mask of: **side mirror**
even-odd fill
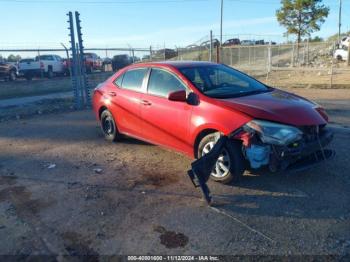
[[[172,101],[185,102],[187,101],[186,92],[185,90],[178,90],[180,91],[176,91],[169,93],[168,98],[168,100]]]

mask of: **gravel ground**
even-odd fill
[[[350,167],[350,128],[334,128],[335,138],[332,146],[337,152],[335,159],[303,173],[261,174],[247,173],[239,184],[232,186],[209,182],[217,206],[213,208],[207,207],[186,176],[191,160],[179,154],[129,138],[113,145],[104,141],[91,111],[74,112],[35,116],[29,119],[7,121],[0,124],[0,254],[21,255],[23,259],[28,255],[91,255],[96,256],[126,254],[213,254],[326,255],[349,256],[350,248],[350,176],[348,171]],[[350,126],[349,107],[346,103],[348,93],[342,93],[338,98],[328,94],[305,91],[297,91],[309,97],[322,100],[330,110],[331,120],[339,126]]]

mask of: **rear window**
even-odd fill
[[[122,84],[121,83],[122,88],[132,90],[140,90],[142,86],[143,80],[148,69],[146,68],[138,68],[136,69],[132,69],[125,72],[123,77]]]
[[[24,59],[20,60],[20,63],[23,63],[34,62],[34,59]]]
[[[43,60],[49,61],[53,61],[54,59],[52,55],[44,55],[36,57],[36,61]]]

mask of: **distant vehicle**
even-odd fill
[[[255,41],[253,40],[242,40],[241,43],[242,46],[250,46],[255,45]]]
[[[349,47],[350,40],[350,36],[346,36],[342,38],[339,46],[340,48],[345,47]]]
[[[120,55],[117,55],[113,57],[112,61],[112,65],[113,71],[116,71],[129,65],[133,63],[132,62],[129,56],[130,55],[124,54]]]
[[[223,45],[223,46],[227,46],[240,45],[241,43],[239,39],[237,38],[232,38],[234,39],[229,39],[224,42]]]
[[[189,45],[184,48],[186,49],[197,49],[200,47],[198,45],[192,44],[193,45]]]
[[[220,46],[220,41],[217,39],[213,39],[212,44],[213,47],[215,48]],[[210,40],[204,42],[202,42],[200,46],[202,47],[206,47],[209,48],[210,46]]]
[[[93,53],[84,53],[85,62],[86,70],[87,73],[91,73],[95,70],[102,70],[103,68],[103,61],[97,54]]]
[[[265,41],[263,40],[256,40],[255,43],[255,45],[264,45],[265,43]]]
[[[348,57],[348,52],[347,47],[342,47],[344,48],[335,50],[333,57],[338,60],[341,61],[347,61]]]
[[[145,55],[142,57],[142,61],[146,60],[150,60],[150,55]]]
[[[103,59],[103,63],[104,65],[108,64],[112,64],[112,59],[108,57],[106,57]]]
[[[0,60],[0,78],[2,78],[6,81],[15,81],[17,77],[17,73],[18,74],[16,66],[10,63],[6,62],[2,60]]]
[[[156,59],[166,60],[169,59],[176,57],[178,55],[176,50],[167,48],[166,49],[162,49],[155,52],[154,57]]]
[[[278,43],[271,41],[273,42],[265,42],[265,45],[271,45],[269,44],[273,45],[276,45]]]
[[[61,57],[57,55],[42,55],[37,57],[34,59],[23,59],[19,61],[19,74],[24,76],[27,80],[31,80],[34,76],[45,76],[50,79],[56,75],[64,74],[65,69],[63,61]]]

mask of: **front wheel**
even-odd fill
[[[227,184],[231,182],[237,182],[242,176],[245,170],[244,165],[244,158],[241,149],[241,145],[239,141],[230,140],[225,146],[222,153],[219,157],[215,166],[212,171],[210,176],[212,180]],[[213,148],[215,144],[218,139],[219,133],[213,133],[204,137],[199,144],[197,156],[201,157],[207,153]]]
[[[100,122],[100,126],[106,140],[111,142],[120,140],[121,135],[120,134],[117,127],[114,119],[113,116],[110,111],[106,110],[105,110],[101,113]]]

